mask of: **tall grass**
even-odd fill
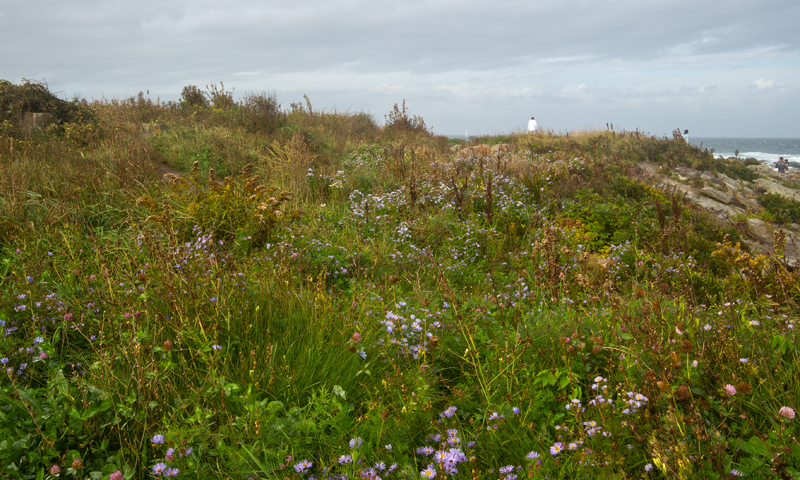
[[[680,201],[636,179],[638,162],[715,166],[705,153],[677,140],[657,139],[633,131],[514,134],[474,142],[510,144],[504,153],[452,153],[446,140],[429,135],[422,121],[396,107],[388,129],[362,113],[317,112],[307,100],[282,111],[270,94],[251,94],[236,104],[221,85],[202,98],[185,89],[182,103],[166,104],[140,97],[91,104],[99,124],[92,138],[70,136],[69,129],[42,137],[0,137],[2,224],[0,320],[4,329],[0,351],[6,373],[0,387],[0,467],[9,478],[142,478],[175,473],[184,478],[396,478],[427,477],[482,478],[728,478],[732,476],[795,478],[800,467],[794,412],[798,407],[797,303],[800,293],[797,271],[740,249],[735,229],[724,230]]]

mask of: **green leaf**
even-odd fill
[[[765,442],[759,438],[754,436],[748,441],[744,441],[739,439],[729,438],[728,441],[730,445],[736,449],[744,451],[752,455],[765,457],[770,455],[769,449]]]
[[[105,399],[99,406],[90,408],[85,411],[81,415],[81,419],[85,421],[93,417],[98,413],[107,411],[112,407],[112,403],[111,399]]]
[[[542,370],[536,377],[534,381],[534,385],[541,384],[545,386],[551,386],[556,384],[557,378],[548,370]]]

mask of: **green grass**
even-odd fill
[[[639,160],[716,168],[706,153],[676,141],[630,132],[512,134],[480,139],[479,143],[513,145],[501,158],[453,154],[446,139],[430,135],[421,119],[395,107],[384,130],[365,113],[315,112],[307,101],[283,112],[263,93],[236,104],[215,88],[208,103],[159,104],[143,97],[91,105],[100,135],[79,142],[62,131],[35,138],[8,134],[0,139],[0,272],[1,354],[7,370],[0,386],[0,477],[49,478],[57,464],[61,478],[152,478],[151,469],[160,461],[180,470],[179,478],[356,478],[374,468],[382,478],[417,478],[429,467],[445,478],[445,466],[423,450],[461,449],[455,478],[505,478],[508,464],[522,478],[729,478],[734,469],[752,478],[800,476],[796,421],[779,415],[781,407],[798,408],[797,302],[800,297],[799,275],[764,257],[752,257],[736,245],[736,234],[627,174]],[[169,130],[145,137],[140,123],[169,124]],[[181,179],[161,180],[160,163],[182,172]],[[303,459],[314,465],[301,474]]]

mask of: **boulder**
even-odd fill
[[[779,184],[771,180],[760,178],[753,181],[753,183],[759,188],[767,193],[780,195],[780,196],[791,200],[800,201],[800,191]]]
[[[734,204],[738,205],[742,207],[751,212],[758,212],[761,210],[761,206],[754,197],[754,193],[749,193],[745,191],[738,191],[733,194],[734,200]]]
[[[765,222],[756,218],[749,218],[747,221],[748,230],[758,242],[767,245],[771,245],[772,237],[772,233]]]
[[[722,180],[708,172],[703,172],[699,175],[701,179],[718,187],[725,188]]]
[[[701,192],[705,195],[719,201],[724,204],[731,204],[733,201],[733,196],[714,188],[706,186],[701,189]]]
[[[737,215],[745,213],[743,209],[731,205],[727,205],[703,196],[698,195],[690,191],[686,193],[686,198],[696,204],[712,213],[716,214],[718,217],[727,218],[732,218]]]
[[[724,174],[718,172],[718,177],[726,187],[729,192],[735,192],[742,189],[744,185],[741,181],[731,178]]]
[[[491,150],[492,154],[497,154],[497,153],[510,151],[513,147],[509,144],[501,143],[495,145],[491,147]]]

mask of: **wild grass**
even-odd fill
[[[66,129],[43,136],[6,135],[0,138],[0,201],[1,357],[6,371],[0,386],[0,467],[7,478],[291,478],[731,478],[799,478],[800,462],[796,421],[798,382],[797,320],[798,274],[774,260],[742,251],[734,229],[724,230],[687,205],[631,176],[641,160],[670,165],[710,162],[708,152],[636,132],[519,133],[476,141],[512,146],[499,154],[451,152],[448,140],[431,136],[421,120],[396,107],[382,128],[366,113],[315,112],[308,101],[283,111],[269,94],[253,94],[236,104],[221,85],[217,90],[185,89],[182,103],[164,104],[144,97],[90,104],[97,119],[96,136],[78,138]],[[162,177],[163,164],[180,173]],[[169,127],[143,131],[142,123]]]

